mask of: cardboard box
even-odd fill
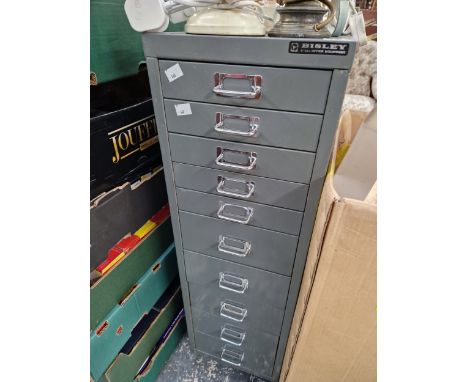
[[[283,362],[280,381],[293,382],[311,381],[318,382],[376,382],[376,226],[377,222],[376,193],[376,186],[359,193],[368,195],[360,200],[348,197],[343,190],[340,195],[335,188],[335,162],[338,145],[336,144],[332,162],[324,186],[318,210],[299,296]],[[345,156],[340,167],[341,177],[341,190],[347,189],[343,180],[348,176],[352,180],[354,175],[343,171],[352,167]],[[349,158],[356,163],[369,158],[365,155],[375,151],[375,140],[368,150],[360,150],[358,161],[354,155]],[[376,175],[371,171],[366,175],[370,178]],[[352,187],[352,192],[356,195],[356,188]],[[341,121],[340,129],[346,128]],[[357,134],[350,151],[358,138]],[[373,182],[360,182],[368,185]]]
[[[169,247],[147,271],[129,290],[125,295],[98,326],[91,333],[90,339],[91,375],[94,380],[98,380],[131,336],[132,330],[139,321],[154,305],[174,279],[178,277],[178,270],[174,244],[171,244]]]
[[[173,294],[171,298],[159,313],[151,324],[143,336],[136,344],[131,351],[127,354],[120,352],[103,376],[102,380],[106,382],[125,382],[132,381],[141,366],[157,342],[162,336],[167,328],[183,307],[180,285]]]
[[[90,289],[90,330],[95,329],[98,325],[118,302],[122,297],[173,242],[173,236],[170,218],[168,215],[164,222],[156,228],[146,237],[113,268],[99,279]]]
[[[156,353],[152,358],[148,367],[145,373],[135,379],[138,382],[155,382],[159,374],[172,353],[176,349],[177,345],[182,338],[186,332],[186,320],[184,316],[175,326],[171,331]]]
[[[162,164],[161,156],[153,107],[147,74],[142,72],[140,75],[91,88],[90,148],[90,200],[101,194],[127,182],[132,183],[152,169]]]
[[[107,382],[127,382],[133,380],[139,369],[167,328],[183,307],[182,299],[182,295],[179,287],[174,294],[171,299],[155,319],[144,335],[137,343],[129,354],[119,353],[100,380]]]
[[[133,233],[137,230],[160,209],[167,203],[167,193],[165,185],[164,173],[162,167],[158,167],[149,177],[144,177],[142,181],[138,181],[131,184],[127,183],[99,196],[91,202],[90,215],[90,225],[91,229],[90,236],[91,241],[90,256],[90,270],[93,270],[106,259],[108,251],[121,239],[129,233]]]

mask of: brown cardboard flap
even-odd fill
[[[375,107],[374,110],[369,114],[356,134],[345,156],[342,160],[340,165],[335,171],[333,182],[334,187],[340,196],[360,200],[364,200],[376,181],[377,177],[377,111]]]
[[[373,186],[367,196],[364,201],[367,203],[372,204],[377,204],[377,182],[375,182]]]

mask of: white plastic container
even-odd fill
[[[265,26],[254,13],[240,9],[229,9],[231,10],[212,8],[203,8],[190,17],[185,26],[185,32],[192,34],[228,35],[237,35],[262,36],[266,34]]]
[[[169,17],[166,13],[162,3],[158,0],[126,0],[124,6],[125,11],[130,24],[133,29],[139,32],[142,32],[151,30],[162,31],[166,30],[169,25]]]

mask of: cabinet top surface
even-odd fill
[[[163,59],[175,59],[193,61],[270,66],[327,69],[350,69],[353,62],[356,46],[355,41],[348,37],[330,38],[292,38],[236,36],[192,35],[180,32],[166,32],[162,33],[144,32],[142,37],[145,56]]]

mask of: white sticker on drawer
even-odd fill
[[[187,103],[183,104],[176,104],[175,107],[176,112],[177,116],[191,115],[192,113],[190,103]]]
[[[165,73],[170,83],[174,81],[180,77],[183,76],[183,73],[179,64],[178,63],[165,70]]]

